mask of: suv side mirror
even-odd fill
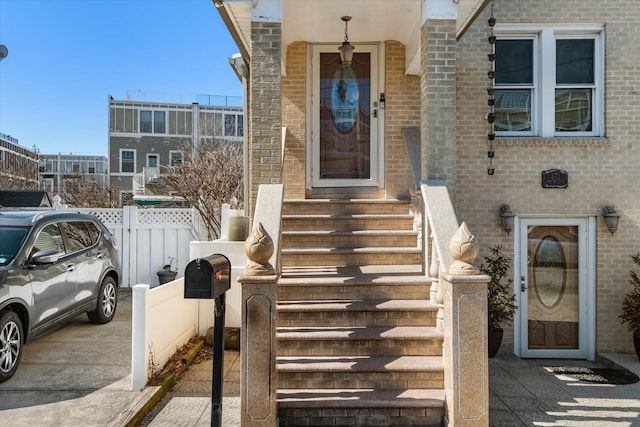
[[[55,263],[59,259],[61,254],[57,250],[48,249],[46,250],[42,250],[35,253],[31,258],[32,263],[37,264],[50,264]]]

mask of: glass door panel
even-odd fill
[[[527,326],[528,330],[528,349],[579,349],[579,297],[578,252],[578,226],[530,226],[528,232],[528,312]]]
[[[370,73],[370,53],[355,53],[351,67],[342,66],[339,53],[320,53],[320,179],[370,179],[370,147],[370,88],[371,84]]]

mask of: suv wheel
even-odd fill
[[[98,296],[96,309],[87,313],[90,322],[98,324],[104,324],[110,322],[115,315],[117,304],[117,288],[114,279],[110,277],[106,277],[102,282]]]
[[[22,353],[23,343],[23,329],[21,320],[13,311],[7,310],[0,313],[0,383],[5,381],[11,378],[17,370]]]

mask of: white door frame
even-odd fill
[[[595,297],[595,256],[596,216],[578,216],[574,217],[558,216],[518,216],[515,221],[513,279],[516,302],[519,308],[514,319],[514,352],[518,357],[545,358],[570,358],[595,360],[595,338],[596,334],[595,325],[596,312]],[[579,348],[574,350],[528,350],[527,294],[528,288],[524,293],[521,289],[521,277],[527,274],[527,243],[528,229],[529,225],[578,225],[579,243]]]
[[[367,52],[371,54],[371,111],[377,110],[377,118],[372,114],[370,125],[371,150],[370,155],[370,179],[328,179],[320,180],[319,175],[320,165],[319,140],[320,126],[319,122],[320,110],[319,99],[320,80],[319,82],[320,53],[334,53],[337,49],[335,44],[319,44],[313,45],[308,59],[309,71],[307,78],[309,82],[307,93],[307,111],[311,112],[307,117],[307,134],[306,173],[306,187],[360,187],[369,186],[384,187],[384,109],[378,108],[379,93],[384,91],[384,49],[380,49],[380,44],[358,44],[356,53]]]

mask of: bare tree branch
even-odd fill
[[[227,202],[234,209],[242,209],[244,204],[243,197],[243,166],[242,147],[239,143],[229,142],[217,142],[205,141],[200,143],[196,149],[187,146],[184,150],[184,157],[182,161],[172,166],[166,167],[164,180],[167,187],[177,195],[182,197],[194,208],[199,212],[207,230],[209,241],[220,237],[221,205]]]

